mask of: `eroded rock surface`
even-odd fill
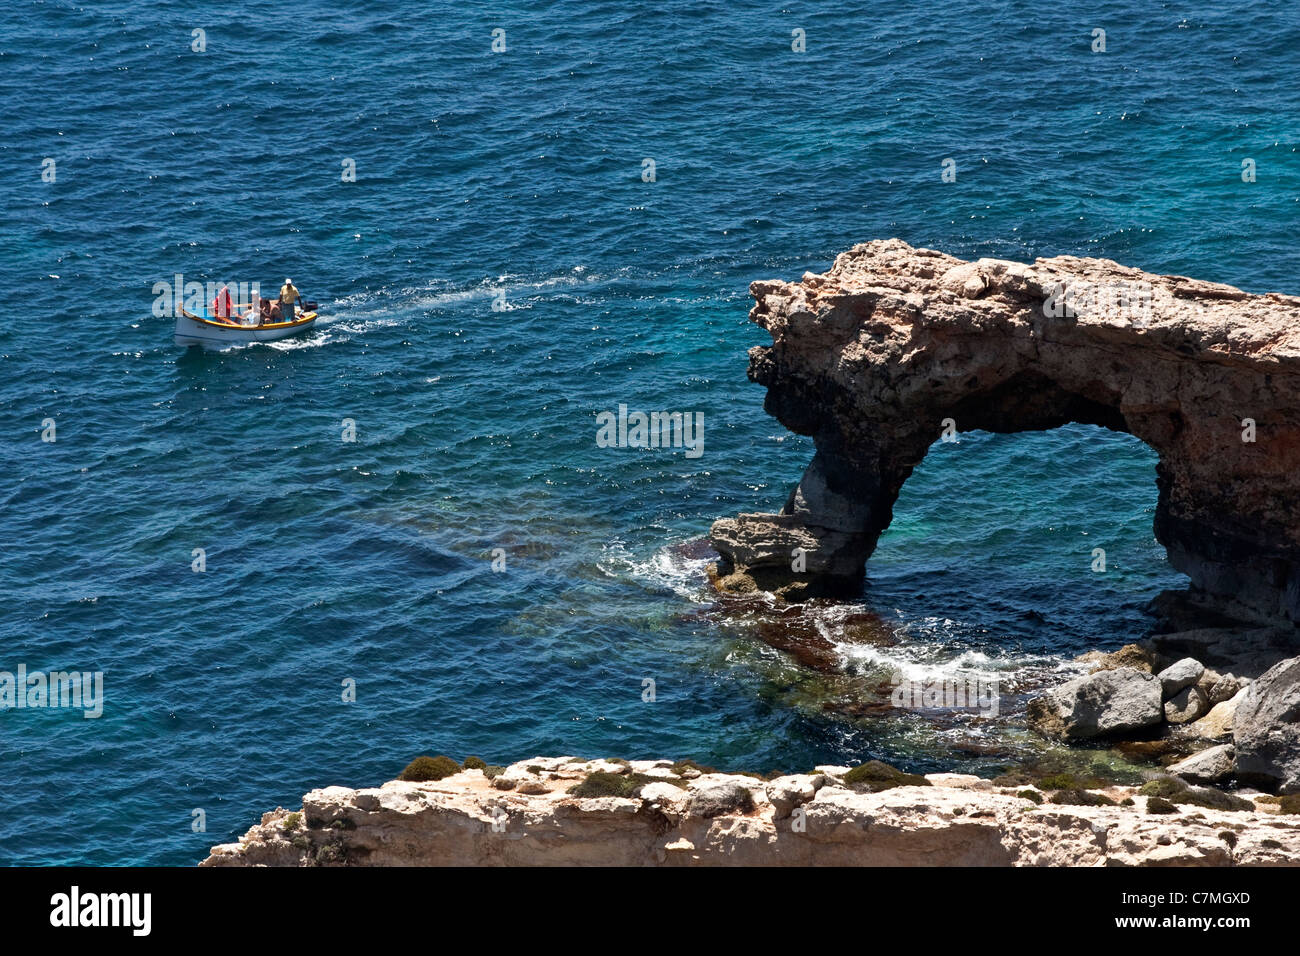
[[[1086,739],[1111,736],[1155,726],[1163,720],[1161,680],[1147,672],[1126,666],[1095,672],[1064,683],[1030,702],[1028,712],[1030,723],[1043,732],[1066,739]]]
[[[480,770],[468,770],[435,782],[392,781],[376,788],[327,787],[306,794],[300,811],[273,810],[237,842],[214,847],[203,866],[408,865],[928,865],[1281,865],[1300,860],[1300,816],[1284,814],[1263,798],[1240,811],[1184,806],[1161,816],[1145,812],[1149,797],[1124,786],[1095,792],[1113,805],[1085,806],[1051,802],[1062,795],[1034,792],[1041,803],[1030,802],[1019,789],[960,774],[930,774],[927,786],[898,786],[878,792],[859,792],[843,782],[849,767],[828,767],[772,780],[688,770],[675,773],[669,760],[600,765],[648,778],[635,796],[578,798],[566,792],[598,764],[568,758],[534,758],[509,767],[515,787],[498,790]]]
[[[956,430],[1025,431],[1081,421],[1136,435],[1159,453],[1155,534],[1196,587],[1249,616],[1300,621],[1300,298],[1280,294],[1252,295],[1227,285],[1149,273],[1104,260],[1063,256],[1027,264],[989,258],[970,262],[894,240],[866,242],[839,256],[830,271],[794,282],[755,281],[752,320],[772,334],[773,345],[750,350],[749,377],[767,388],[765,408],[790,430],[813,437],[817,453],[779,514],[745,514],[715,522],[710,539],[722,558],[714,580],[723,590],[767,589],[791,598],[855,593],[903,483],[951,419]]]
[[[1278,787],[1281,793],[1300,793],[1300,656],[1279,663],[1264,673],[1245,690],[1233,718],[1233,733],[1235,745],[1235,770],[1238,777],[1247,781],[1262,782]]]

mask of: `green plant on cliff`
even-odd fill
[[[1105,781],[1095,777],[1084,778],[1071,773],[1058,773],[1042,777],[1037,782],[1037,786],[1043,790],[1094,790],[1106,786]]]
[[[1167,799],[1176,794],[1180,794],[1188,790],[1187,785],[1172,777],[1167,777],[1149,781],[1138,790],[1139,794],[1150,797],[1155,796]]]
[[[710,774],[718,772],[715,768],[708,766],[699,764],[692,760],[687,759],[679,761],[671,765],[670,769],[674,774],[681,775],[689,770],[693,770],[701,774]]]
[[[291,832],[297,829],[301,821],[301,812],[291,812],[282,820],[282,829],[288,832]]]
[[[584,798],[603,797],[615,797],[634,798],[639,794],[640,788],[654,779],[641,774],[619,774],[602,771],[596,771],[591,773],[581,782],[569,788],[567,792],[571,795]]]
[[[1087,806],[1114,806],[1115,802],[1105,795],[1078,788],[1059,789],[1051,795],[1049,803],[1060,805]]]
[[[1178,812],[1177,807],[1171,801],[1159,796],[1150,796],[1147,802],[1146,812],[1150,814],[1173,814]]]
[[[487,768],[488,764],[480,758],[475,756],[467,756],[462,765],[462,769],[469,770],[476,769],[481,771]]]
[[[1300,794],[1282,795],[1277,802],[1280,812],[1284,814],[1300,814]]]
[[[995,776],[990,782],[995,786],[1005,788],[1023,787],[1036,784],[1037,780],[1031,775],[1023,771],[1012,771]]]
[[[900,786],[930,786],[930,782],[922,775],[905,773],[881,761],[872,760],[851,769],[844,776],[844,782],[852,788],[861,792],[876,792]]]
[[[1196,806],[1208,809],[1234,811],[1247,811],[1255,809],[1252,801],[1208,787],[1191,787],[1179,779],[1171,777],[1165,777],[1150,781],[1141,787],[1139,793],[1145,796],[1162,798],[1174,804]]]
[[[1035,790],[1031,789],[1025,789],[1020,791],[1017,795],[1030,801],[1035,804],[1041,804],[1043,800],[1042,794]]]
[[[414,759],[402,772],[399,778],[404,781],[419,782],[436,781],[460,772],[461,768],[457,762],[443,754],[435,757],[421,756]]]

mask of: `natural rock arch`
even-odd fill
[[[769,589],[788,597],[853,594],[861,589],[865,563],[890,520],[900,488],[950,418],[960,429],[1015,433],[1082,421],[1135,435],[1158,452],[1155,532],[1175,568],[1188,575],[1194,587],[1249,616],[1300,620],[1300,298],[1278,294],[1252,295],[1229,286],[1127,268],[1109,260],[1057,257],[1027,265],[993,258],[969,262],[894,240],[864,243],[839,256],[830,271],[794,282],[753,282],[751,320],[772,334],[773,345],[750,350],[749,378],[768,388],[765,409],[790,429],[814,438],[815,456],[779,514],[747,514],[714,522],[710,539],[722,557],[715,580],[723,590]]]

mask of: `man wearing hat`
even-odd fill
[[[296,318],[296,304],[301,297],[299,292],[293,284],[291,279],[286,278],[280,291],[281,317],[281,322],[293,322]]]

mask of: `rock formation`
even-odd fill
[[[755,281],[751,319],[772,334],[773,345],[750,350],[750,378],[768,389],[764,407],[790,430],[813,437],[817,453],[779,514],[745,514],[713,524],[711,542],[722,557],[715,580],[723,590],[766,589],[791,597],[854,594],[904,481],[945,429],[1003,432],[1048,429],[1075,421],[1135,434],[1158,453],[1155,534],[1194,586],[1258,618],[1300,620],[1300,297],[1251,294],[1226,285],[1143,272],[1111,261],[1063,256],[1024,264],[991,258],[970,262],[888,239],[861,244],[838,257],[830,271],[791,282]]]
[[[1108,654],[1092,651],[1076,660],[1092,667],[1091,673],[1068,681],[1027,702],[1028,724],[1046,736],[1072,740],[1121,736],[1134,731],[1151,743],[1164,742],[1151,753],[1190,754],[1167,768],[1170,773],[1196,783],[1238,783],[1300,798],[1300,659],[1296,628],[1201,628],[1152,636]]]
[[[202,866],[419,865],[1216,865],[1292,865],[1300,855],[1300,817],[1273,798],[1257,794],[1253,800],[1191,789],[1165,777],[1139,791],[1124,786],[1080,791],[1029,788],[950,773],[917,778],[888,769],[870,785],[860,785],[847,767],[828,767],[766,781],[750,776],[704,772],[663,761],[616,762],[537,757],[514,765],[492,778],[475,768],[429,782],[393,781],[372,789],[329,787],[306,794],[300,811],[271,811],[238,842],[214,847]],[[622,795],[580,797],[567,791],[594,775],[631,784]]]
[[[1161,681],[1149,673],[1133,668],[1122,667],[1101,671],[1074,679],[1029,702],[1030,723],[1047,733],[1073,740],[1112,736],[1159,725],[1162,719],[1162,700]]]
[[[1300,656],[1279,663],[1264,673],[1246,689],[1233,717],[1233,734],[1235,745],[1235,774],[1247,783],[1271,785],[1288,794],[1300,792]]]

